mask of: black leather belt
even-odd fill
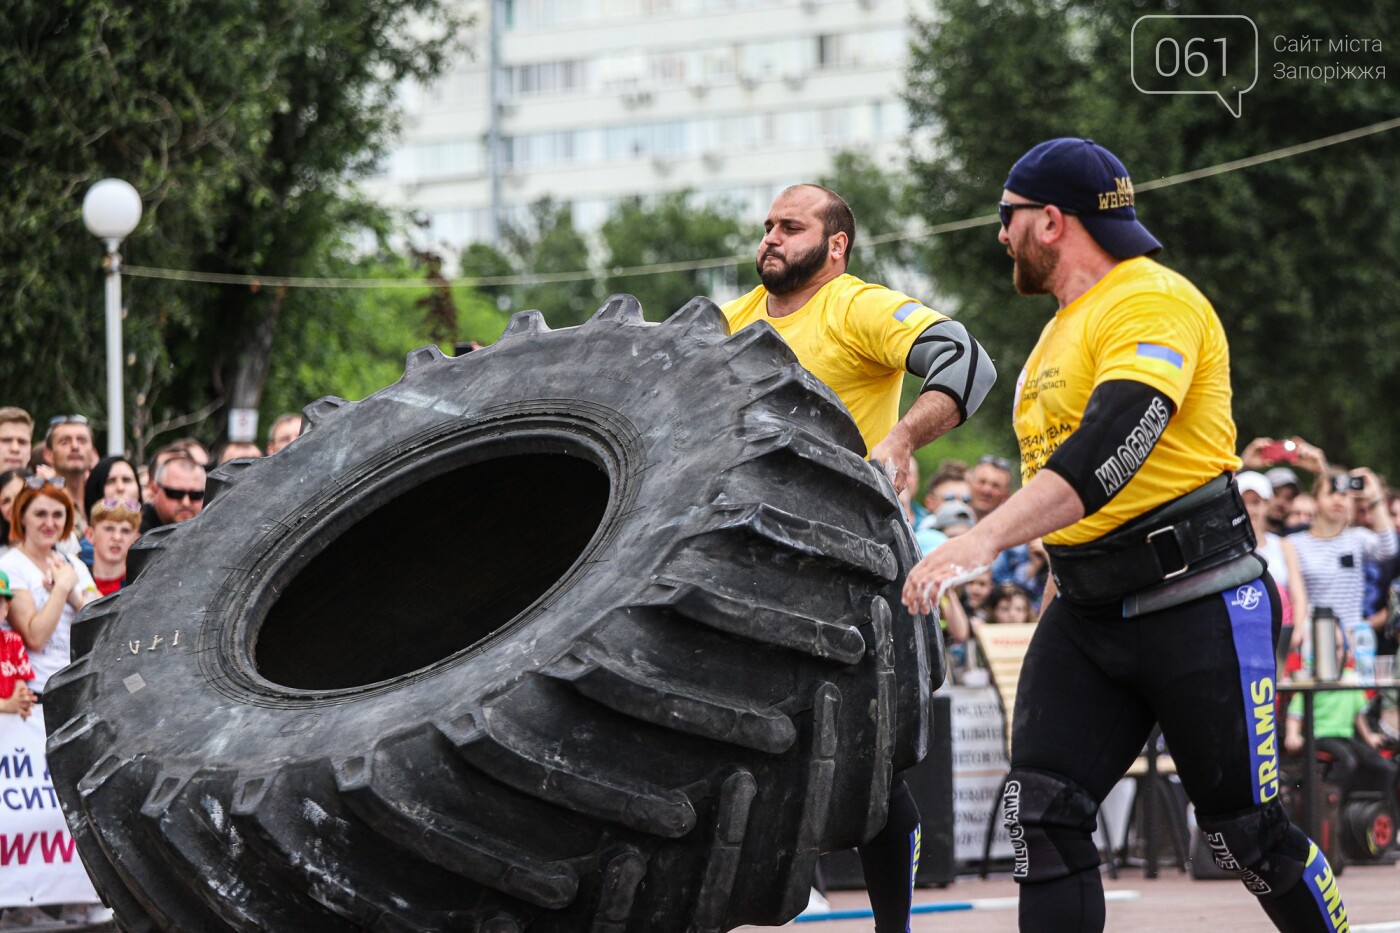
[[[1095,603],[1112,601],[1164,582],[1209,569],[1254,551],[1255,539],[1252,526],[1232,477],[1221,477],[1178,501],[1140,517],[1094,541],[1074,546],[1047,546],[1051,569],[1060,593],[1073,602]]]

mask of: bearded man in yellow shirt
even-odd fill
[[[884,466],[900,492],[911,453],[959,424],[976,411],[996,378],[992,360],[961,325],[899,292],[865,282],[845,272],[857,231],[851,207],[836,193],[818,185],[799,185],[783,190],[771,206],[756,259],[762,285],[723,307],[732,331],[766,321],[783,337],[801,364],[831,388],[849,410],[865,442],[871,460]],[[907,933],[920,838],[919,814],[903,779],[897,774],[892,783],[887,826],[859,851],[878,933]],[[924,379],[923,392],[901,419],[898,409],[905,371]]]
[[[1013,282],[1022,295],[1054,294],[1059,304],[1018,379],[1012,417],[1021,452],[1022,488],[969,532],[932,551],[910,572],[903,599],[912,612],[924,611],[941,584],[966,569],[990,563],[999,551],[1043,535],[1059,594],[1044,611],[1020,675],[1013,724],[1012,760],[1002,810],[1011,833],[1022,931],[1102,931],[1105,918],[1097,848],[1091,837],[1099,805],[1140,751],[1158,722],[1217,864],[1237,874],[1279,930],[1294,933],[1349,929],[1334,874],[1316,845],[1291,823],[1279,801],[1274,650],[1280,623],[1279,593],[1254,550],[1253,532],[1232,475],[1237,468],[1226,337],[1211,304],[1186,278],[1150,260],[1162,247],[1137,219],[1132,181],[1118,157],[1090,140],[1062,138],[1039,144],[1016,162],[1003,188],[999,239],[1014,260]]]

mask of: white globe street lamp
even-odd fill
[[[103,179],[92,186],[85,197],[82,208],[83,220],[90,233],[104,241],[106,248],[106,293],[105,302],[108,411],[108,453],[112,455],[124,454],[124,421],[120,258],[118,250],[121,243],[136,227],[142,215],[142,204],[139,195],[133,186],[121,179]]]

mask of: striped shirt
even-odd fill
[[[1397,541],[1395,531],[1382,534],[1360,527],[1350,527],[1330,538],[1315,537],[1310,531],[1289,537],[1297,553],[1301,573],[1307,588],[1310,605],[1331,608],[1343,627],[1364,619],[1365,562],[1387,560],[1397,554]]]

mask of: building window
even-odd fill
[[[584,61],[574,60],[547,62],[508,66],[503,71],[504,94],[509,97],[522,97],[573,92],[584,89],[586,68]]]

